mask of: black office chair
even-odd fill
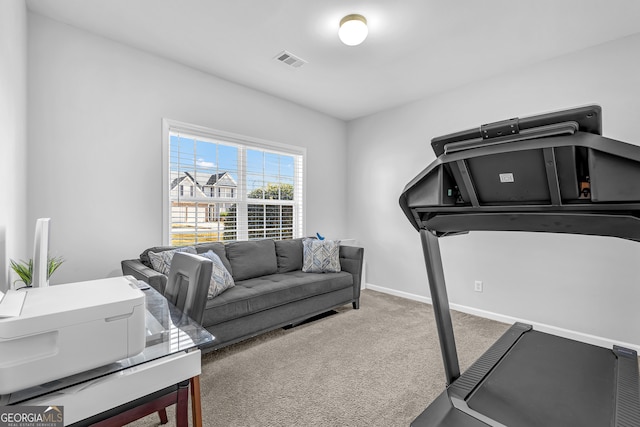
[[[196,322],[202,324],[212,272],[212,261],[206,258],[183,252],[178,252],[173,256],[165,290],[164,295],[167,300]],[[199,376],[191,379],[190,384],[192,403],[192,417],[201,421],[200,388]],[[168,423],[166,409],[160,409],[158,413],[162,424]]]
[[[164,295],[167,300],[196,322],[202,324],[203,317],[211,278],[212,268],[212,261],[204,257],[182,252],[178,252],[173,256],[165,290]]]

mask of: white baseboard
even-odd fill
[[[413,294],[384,287],[376,285],[370,283],[366,283],[365,289],[369,289],[375,291],[392,295],[401,297],[429,304],[433,303],[430,297],[425,297]]]
[[[450,303],[450,309],[508,324],[519,322],[531,325],[537,330],[543,332],[610,349],[615,345],[628,348],[636,351],[640,354],[640,345],[616,341],[606,338],[566,329],[553,326],[537,322],[505,315],[454,303]],[[380,286],[367,283],[364,288],[429,304],[433,303],[431,298],[417,295]]]

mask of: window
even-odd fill
[[[303,189],[304,179],[303,172],[305,149],[227,133],[164,119],[163,124],[163,196],[164,207],[163,218],[164,230],[163,239],[166,244],[183,245],[207,242],[260,239],[264,238],[289,239],[304,235]]]

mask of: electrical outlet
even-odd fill
[[[474,290],[477,292],[483,292],[483,282],[478,280],[477,279],[474,283]]]

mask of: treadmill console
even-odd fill
[[[640,212],[640,147],[601,136],[601,109],[597,105],[521,119],[511,119],[432,139],[432,146],[438,158],[406,186],[400,198],[400,204],[407,217],[416,229],[429,229],[440,235],[477,230],[527,231],[554,232],[612,236],[640,241],[640,220],[630,212]]]

